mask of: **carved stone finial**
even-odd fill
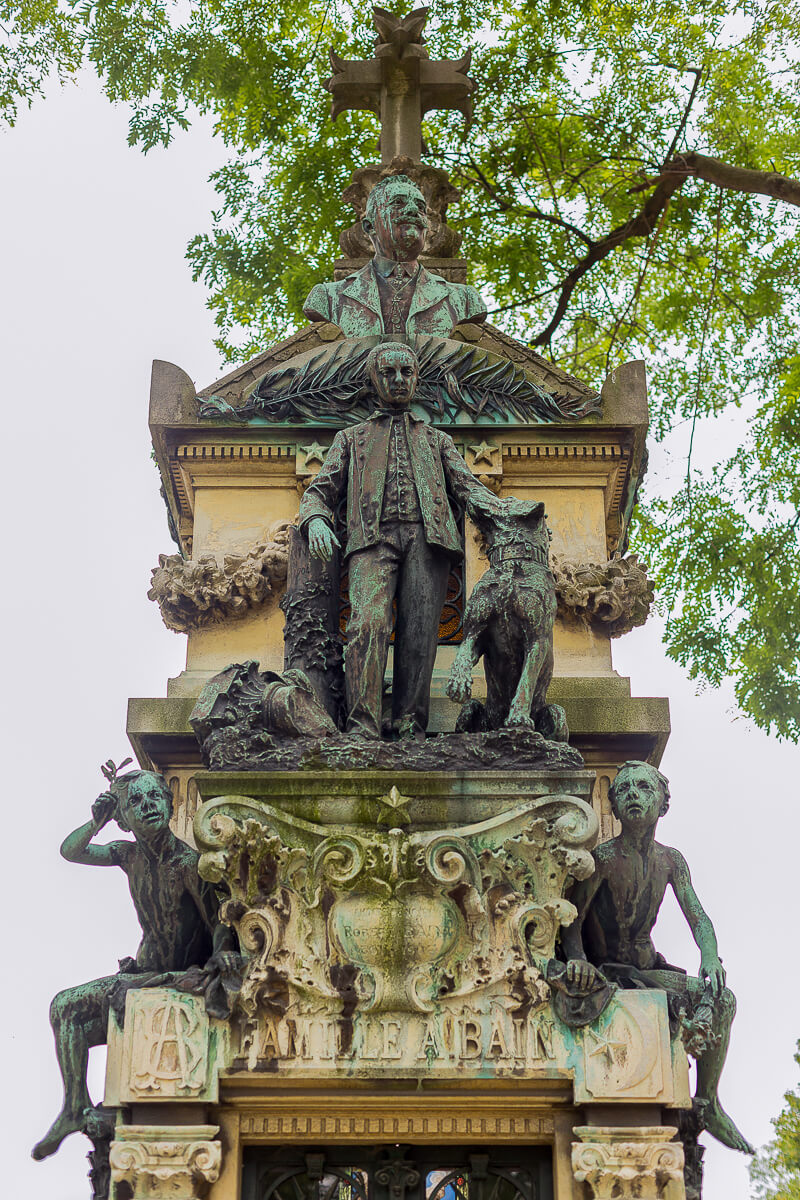
[[[373,11],[374,21],[378,33],[374,58],[367,60],[345,60],[330,50],[330,58],[334,74],[324,85],[332,93],[331,114],[334,119],[341,112],[349,109],[370,111],[379,115],[381,123],[381,160],[386,165],[399,155],[408,156],[413,162],[419,163],[422,151],[421,119],[426,112],[435,109],[455,109],[462,112],[468,124],[472,113],[472,96],[477,85],[466,75],[471,59],[470,50],[460,59],[431,60],[423,44],[422,32],[429,10],[421,7],[402,19],[377,6]]]

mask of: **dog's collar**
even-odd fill
[[[549,556],[548,551],[530,544],[529,542],[511,542],[496,546],[488,552],[489,563],[492,568],[497,568],[506,563],[524,561],[533,562],[549,568]]]

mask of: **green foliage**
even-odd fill
[[[772,1123],[775,1129],[775,1138],[759,1151],[751,1165],[750,1172],[754,1200],[800,1200],[800,1092],[795,1090],[786,1092],[784,1109]],[[795,1061],[800,1067],[800,1051],[795,1056]]]
[[[689,460],[678,495],[652,497],[639,513],[633,540],[653,563],[669,620],[667,649],[700,682],[734,676],[740,705],[762,726],[795,738],[800,732],[798,461],[800,438],[797,263],[800,258],[800,209],[693,177],[682,182],[650,221],[590,266],[583,262],[610,232],[637,218],[674,153],[696,151],[742,168],[800,176],[799,0],[491,0],[438,0],[427,30],[432,55],[456,57],[470,44],[480,90],[468,142],[456,113],[429,113],[425,123],[428,161],[447,167],[463,196],[451,215],[496,322],[594,385],[615,364],[637,356],[647,359],[655,437],[684,429],[688,446],[696,424],[712,417],[727,423],[737,405],[748,415],[748,432],[734,456],[701,473]],[[195,237],[187,250],[194,274],[207,286],[224,359],[241,361],[297,325],[311,284],[330,275],[338,233],[354,220],[339,199],[353,168],[376,158],[377,122],[369,113],[345,113],[333,124],[327,116],[328,45],[347,58],[372,54],[371,6],[332,0],[181,0],[106,0],[58,8],[46,0],[0,1],[13,37],[3,59],[0,104],[12,122],[19,101],[31,101],[49,68],[68,76],[83,58],[95,66],[110,98],[131,105],[130,140],[144,148],[167,143],[196,111],[210,115],[231,159],[213,175],[219,199],[211,234]],[[566,281],[575,287],[559,306]]]

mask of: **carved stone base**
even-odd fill
[[[132,1200],[196,1200],[206,1195],[209,1186],[217,1180],[221,1165],[221,1144],[214,1139],[219,1131],[219,1126],[131,1126],[119,1126],[110,1151],[111,1179],[116,1184],[126,1182],[132,1190]]]
[[[684,1155],[682,1146],[672,1141],[678,1131],[673,1127],[612,1127],[584,1126],[575,1128],[574,1133],[581,1140],[572,1144],[572,1165],[575,1178],[579,1183],[586,1183],[596,1200],[628,1200],[685,1200],[683,1169]]]

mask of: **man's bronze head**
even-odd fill
[[[418,258],[424,247],[428,231],[427,205],[423,194],[406,175],[387,176],[378,182],[368,196],[362,226],[375,247],[375,252],[382,257],[399,261],[411,261]]]
[[[623,824],[642,825],[653,825],[668,811],[670,795],[668,781],[660,771],[650,764],[636,760],[629,760],[621,766],[609,792],[609,798],[613,813]]]
[[[370,352],[366,362],[367,370],[376,392],[384,407],[391,409],[403,409],[409,406],[416,390],[419,374],[419,366],[417,356],[412,347],[403,343],[386,342],[377,346]]]

